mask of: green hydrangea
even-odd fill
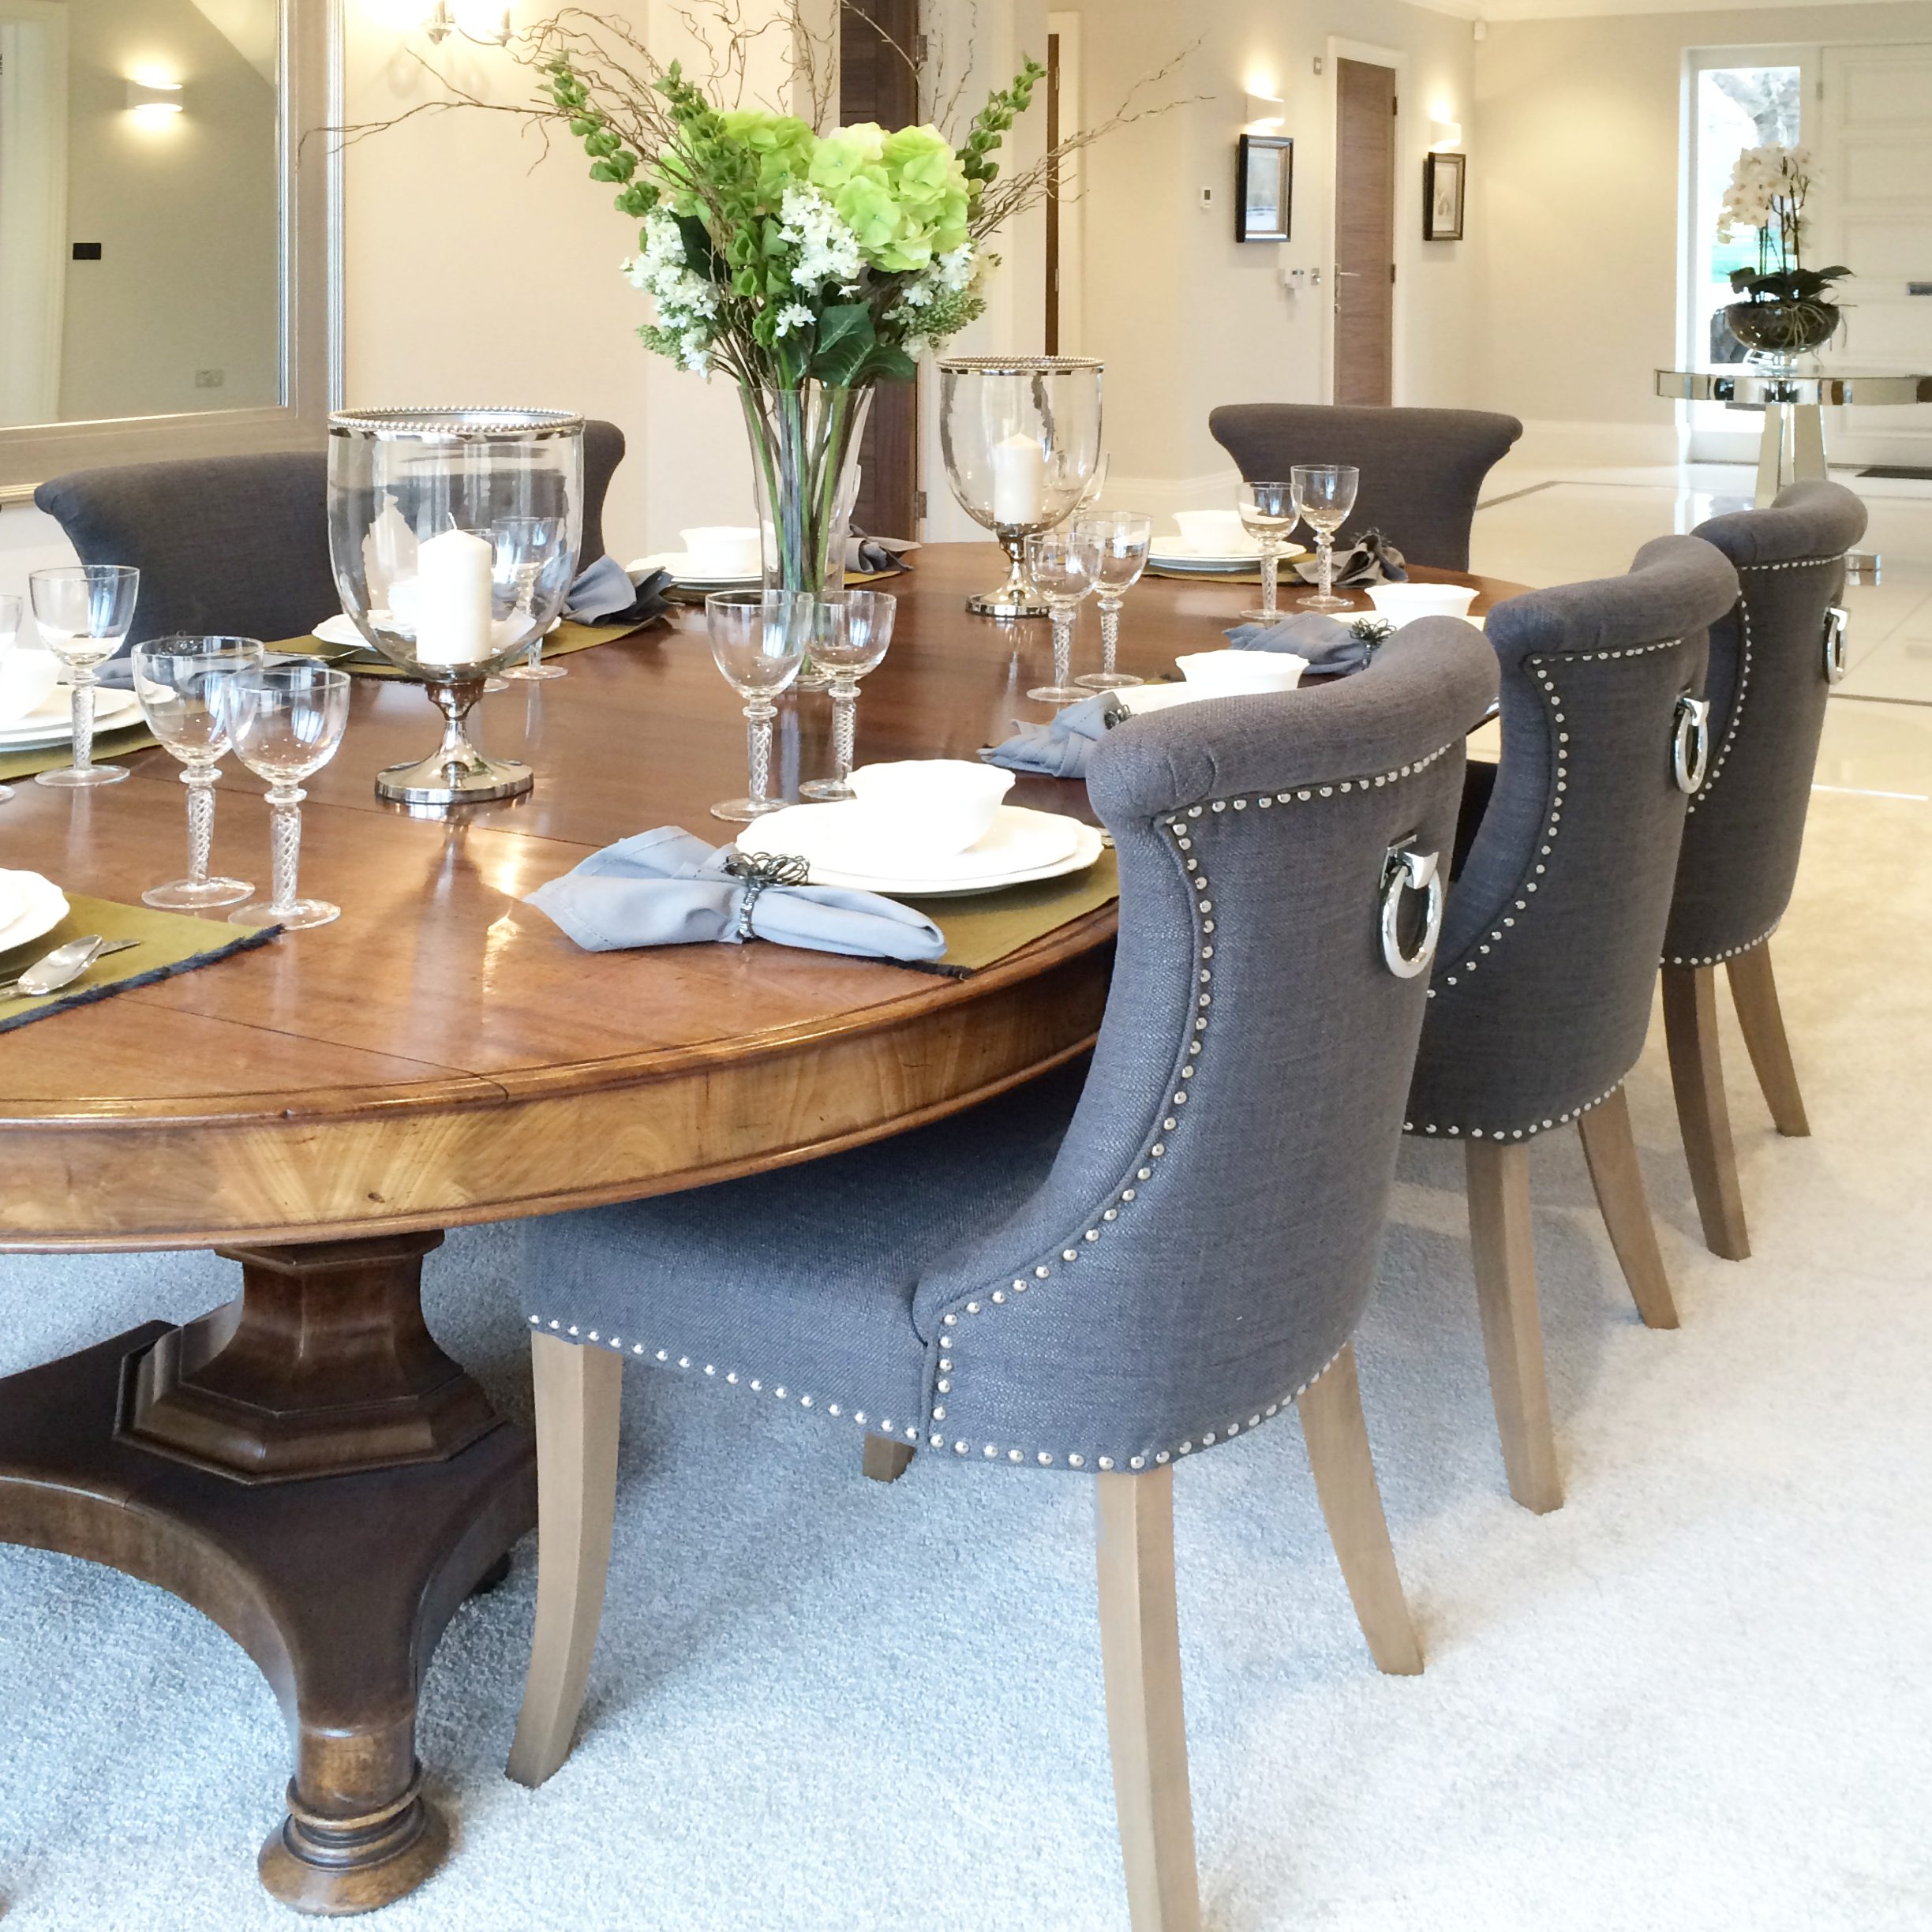
[[[825,194],[842,219],[852,229],[867,264],[886,273],[915,272],[969,239],[969,187],[960,159],[936,129],[927,125],[889,133],[875,124],[864,123],[840,129],[816,143],[806,178]]]
[[[818,142],[811,128],[799,118],[748,110],[725,111],[721,116],[724,138],[751,151],[758,159],[757,196],[765,211],[777,210],[786,188],[805,178]]]

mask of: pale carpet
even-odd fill
[[[1932,1459],[1932,1171],[1924,1114],[1932,1067],[1925,944],[1932,847],[1922,805],[1819,796],[1799,898],[1776,950],[1817,1137],[1779,1141],[1758,1106],[1734,1031],[1730,1074],[1758,1258],[1735,1266],[1702,1250],[1675,1139],[1660,1034],[1632,1081],[1638,1135],[1686,1326],[1675,1335],[1644,1331],[1622,1292],[1571,1136],[1537,1148],[1537,1243],[1569,1504],[1537,1520],[1503,1494],[1477,1335],[1456,1151],[1407,1150],[1382,1285],[1361,1341],[1363,1382],[1397,1543],[1429,1655],[1421,1679],[1381,1679],[1368,1663],[1331,1559],[1292,1421],[1183,1467],[1177,1485],[1190,1728],[1204,1896],[1216,1932],[1482,1927],[1482,1932],[1919,1932],[1932,1919],[1926,1495]],[[449,1866],[379,1923],[396,1932],[918,1927],[920,1932],[1113,1932],[1125,1926],[1103,1721],[1085,1484],[923,1457],[895,1488],[866,1483],[850,1432],[665,1373],[634,1372],[614,1584],[584,1742],[551,1787],[531,1795],[502,1778],[532,1607],[530,1549],[504,1589],[459,1616],[429,1678],[422,1751],[459,1834]],[[161,1593],[70,1559],[0,1549],[0,1881],[6,1932],[289,1927],[252,1875],[289,1768],[275,1706],[238,1649]],[[0,1260],[0,1368],[21,1366],[152,1316],[190,1316],[227,1294],[221,1264],[163,1258]],[[492,1236],[457,1236],[432,1267],[439,1332],[511,1406],[525,1406],[522,1340]]]

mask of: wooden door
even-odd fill
[[[1340,404],[1388,405],[1392,400],[1392,353],[1396,92],[1395,71],[1383,66],[1342,58],[1337,66],[1334,400]]]
[[[890,129],[913,123],[919,119],[917,80],[908,58],[916,51],[919,0],[844,0],[841,39],[840,124],[876,122]],[[911,539],[918,534],[918,400],[916,384],[893,382],[878,386],[862,450],[863,477],[854,516],[860,528],[874,535]]]
[[[1049,174],[1045,206],[1046,252],[1044,352],[1050,357],[1060,354],[1060,302],[1061,246],[1061,198],[1059,170],[1056,167]],[[1050,155],[1058,147],[1061,139],[1061,38],[1058,33],[1048,35],[1046,88],[1046,144]]]

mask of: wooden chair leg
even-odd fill
[[[1357,1619],[1376,1664],[1385,1674],[1420,1675],[1424,1664],[1397,1569],[1378,1485],[1361,1402],[1355,1356],[1351,1342],[1297,1401],[1307,1450],[1322,1508]]]
[[[1715,968],[1664,966],[1662,972],[1663,1002],[1673,1088],[1687,1159],[1707,1247],[1723,1258],[1744,1260],[1750,1253],[1726,1099],[1717,1016]]]
[[[1742,1032],[1761,1088],[1779,1133],[1789,1137],[1808,1137],[1810,1131],[1784,1023],[1768,942],[1728,960],[1728,974]]]
[[[1467,1181],[1476,1286],[1492,1392],[1511,1493],[1525,1507],[1542,1514],[1559,1507],[1563,1500],[1548,1393],[1538,1309],[1531,1225],[1527,1144],[1470,1142],[1466,1144]]]
[[[902,1475],[912,1461],[915,1452],[913,1446],[875,1434],[867,1434],[863,1443],[863,1473],[870,1479],[886,1485],[895,1481]]]
[[[1680,1324],[1647,1200],[1624,1088],[1619,1086],[1606,1100],[1578,1117],[1578,1126],[1600,1209],[1627,1282],[1644,1323],[1654,1329],[1675,1329]]]
[[[1199,1932],[1200,1917],[1185,1739],[1174,1554],[1171,1467],[1140,1475],[1106,1473],[1095,1477],[1096,1538],[1100,1631],[1116,1804],[1133,1932]]]
[[[509,1777],[534,1789],[560,1769],[572,1747],[600,1623],[610,1556],[615,1500],[623,1359],[617,1353],[540,1335],[532,1337],[538,1454],[539,1567],[536,1623],[525,1696],[507,1766]]]

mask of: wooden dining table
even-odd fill
[[[534,767],[534,791],[518,800],[426,814],[377,799],[375,771],[428,749],[436,721],[419,687],[359,677],[341,751],[306,787],[301,886],[342,905],[340,920],[0,1035],[0,1250],[35,1252],[212,1249],[238,1264],[237,1298],[185,1327],[150,1321],[0,1382],[0,1541],[87,1557],[165,1588],[200,1609],[242,1644],[277,1691],[292,1730],[294,1775],[259,1863],[267,1889],[297,1910],[331,1915],[380,1906],[420,1885],[445,1855],[447,1829],[423,1793],[414,1739],[418,1687],[445,1623],[535,1522],[534,1446],[430,1336],[419,1297],[421,1262],[448,1227],[633,1199],[770,1169],[912,1128],[1036,1076],[1091,1044],[1108,991],[1114,908],[1093,909],[965,979],[757,943],[582,952],[522,897],[616,838],[667,823],[728,841],[709,804],[743,791],[745,744],[737,699],[713,667],[699,609],[569,658],[564,680],[511,684],[477,709],[480,742]],[[1002,567],[991,545],[930,546],[888,587],[900,601],[891,655],[862,687],[859,758],[968,756],[1049,713],[1024,696],[1050,669],[1048,627],[972,617],[964,603]],[[125,903],[178,871],[184,820],[178,766],[159,750],[132,758],[129,783],[77,792],[21,784],[0,814],[5,864],[43,872],[69,890]],[[1177,653],[1212,647],[1253,589],[1148,578],[1127,601],[1122,668],[1171,677]],[[231,768],[222,782],[215,859],[223,871],[265,877],[268,825],[257,781]],[[827,701],[803,692],[784,700],[773,769],[788,794],[830,765]],[[1091,818],[1080,783],[1028,777],[1010,802]],[[1477,611],[1518,586],[1425,571],[1477,589]],[[1093,668],[1097,644],[1087,614],[1076,668]]]

